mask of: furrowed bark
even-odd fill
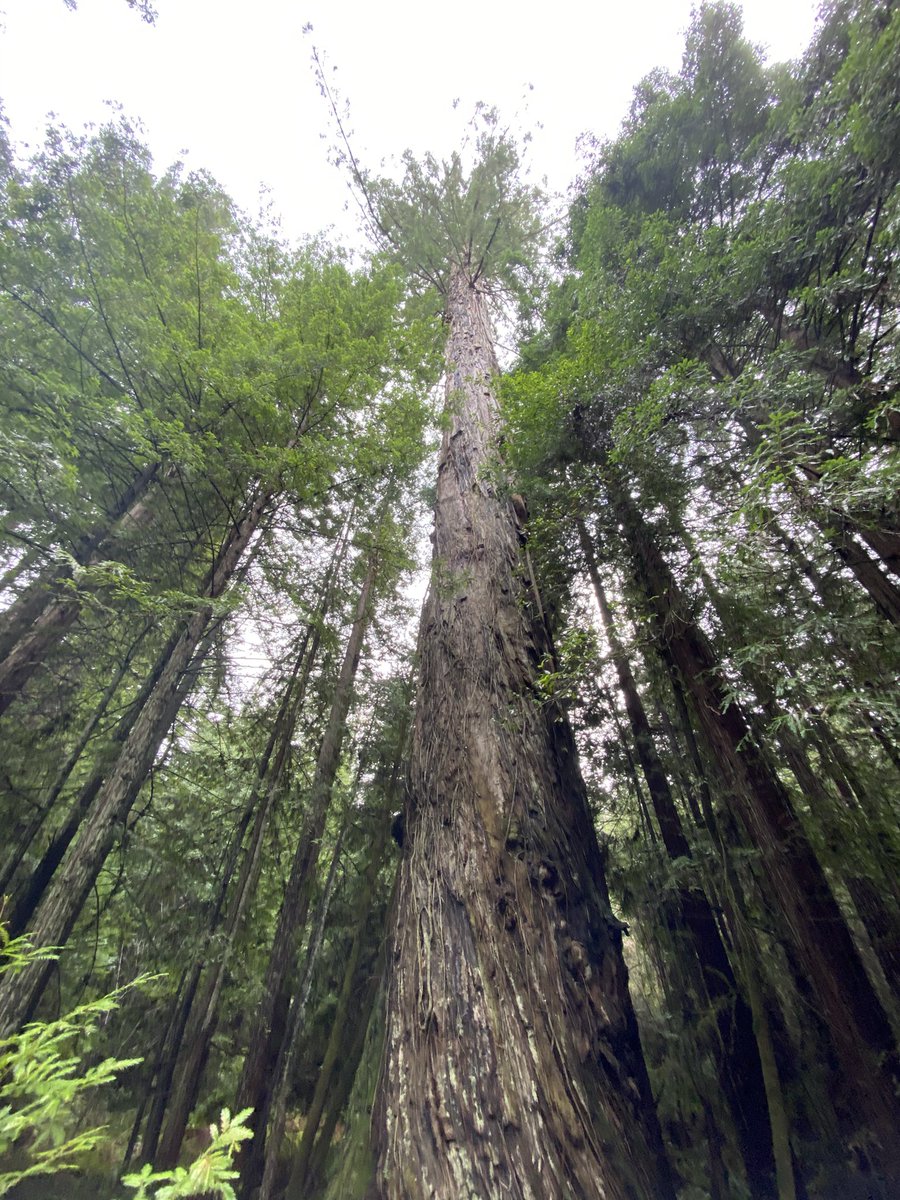
[[[411,757],[407,832],[400,878],[386,1020],[385,1058],[375,1120],[379,1152],[375,1193],[384,1200],[516,1197],[661,1200],[672,1195],[622,959],[621,927],[610,910],[601,855],[580,779],[573,736],[564,712],[543,703],[534,682],[538,666],[552,651],[533,583],[522,567],[516,505],[500,498],[487,476],[496,453],[495,361],[485,296],[469,273],[457,268],[451,275],[446,311],[447,418],[439,462],[432,583],[425,603],[419,639],[420,675]]]

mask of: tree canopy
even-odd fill
[[[360,258],[320,237],[293,247],[240,211],[207,173],[159,169],[127,120],[81,135],[57,127],[27,160],[0,146],[0,785],[0,917],[0,1189],[29,1200],[74,1168],[85,1195],[189,1195],[200,1182],[241,1198],[411,1196],[456,1186],[461,1194],[605,1195],[688,1200],[891,1198],[898,1185],[900,635],[897,310],[900,15],[891,0],[828,0],[803,57],[773,65],[745,37],[737,4],[702,2],[692,16],[680,69],[641,80],[617,137],[590,143],[590,160],[559,223],[523,165],[524,149],[492,108],[480,108],[458,152],[403,157],[395,178],[365,170],[337,126],[372,248]],[[514,363],[500,372],[490,318],[528,301]],[[416,649],[412,630],[426,551],[434,558]]]

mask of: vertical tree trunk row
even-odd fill
[[[860,955],[818,860],[794,812],[787,791],[754,739],[745,714],[732,698],[706,637],[693,621],[679,589],[627,489],[615,483],[609,488],[633,558],[637,580],[656,619],[657,635],[676,664],[692,702],[693,712],[709,749],[731,793],[735,811],[760,856],[797,957],[808,975],[842,1067],[855,1112],[879,1133],[883,1170],[896,1176],[900,1170],[900,1155],[895,1134],[900,1118],[894,1083],[899,1073],[893,1035],[884,1010],[865,971]],[[845,1108],[850,1138],[853,1119]]]
[[[763,1197],[772,1193],[775,1169],[764,1079],[751,1009],[738,983],[707,896],[697,887],[678,886],[677,894],[680,922],[696,957],[703,982],[702,987],[716,1013],[717,1040],[714,1053],[719,1084],[731,1110],[751,1193]],[[611,651],[638,755],[669,861],[691,860],[693,856],[661,761],[656,748],[644,705],[615,625],[598,570],[591,540],[583,521],[577,523],[580,543]]]
[[[264,1165],[265,1135],[272,1095],[271,1065],[277,1061],[285,1034],[290,998],[290,987],[296,961],[298,936],[306,920],[312,882],[338,767],[356,674],[370,617],[371,599],[379,564],[379,550],[372,547],[321,743],[301,831],[277,921],[264,982],[263,996],[256,1018],[238,1089],[237,1109],[251,1107],[254,1111],[250,1121],[255,1137],[240,1157],[242,1187],[253,1187],[259,1181]]]
[[[134,722],[111,769],[84,817],[80,835],[58,868],[35,913],[29,929],[35,946],[64,945],[133,805],[150,768],[183,700],[182,680],[213,615],[213,605],[205,603],[188,617],[174,641],[161,673]],[[211,569],[206,594],[211,600],[219,597],[230,582],[254,533],[258,530],[272,500],[273,492],[262,489],[229,531]],[[53,965],[48,962],[36,962],[14,976],[7,975],[0,986],[0,1035],[19,1028],[33,1013]]]

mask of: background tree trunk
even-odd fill
[[[731,1111],[750,1190],[755,1198],[773,1194],[775,1166],[765,1084],[751,1009],[738,983],[707,896],[700,888],[681,885],[676,889],[680,923],[698,963],[702,979],[701,995],[704,991],[715,1012],[717,1035],[713,1049],[719,1083]],[[625,702],[639,761],[644,774],[667,856],[672,862],[693,857],[666,775],[657,752],[645,708],[618,633],[599,573],[590,538],[582,520],[578,519],[578,533]]]
[[[272,1093],[272,1067],[277,1063],[286,1029],[291,981],[296,961],[298,932],[303,928],[309,907],[311,877],[317,863],[320,845],[337,772],[356,673],[370,616],[371,597],[379,562],[378,547],[371,548],[370,556],[317,760],[305,818],[276,925],[264,986],[263,999],[258,1010],[238,1089],[237,1109],[254,1108],[249,1123],[255,1135],[240,1157],[242,1186],[245,1190],[257,1182],[264,1167],[265,1135]]]
[[[61,864],[36,911],[30,929],[34,945],[40,946],[62,945],[66,941],[130,811],[185,694],[182,681],[213,615],[212,605],[204,604],[185,621],[158,680],[134,723],[111,770],[84,819],[80,837]],[[14,976],[7,975],[0,987],[0,1034],[7,1034],[19,1028],[32,1015],[52,969],[52,963],[38,961]],[[248,506],[242,519],[234,524],[218,554],[206,594],[212,599],[219,597],[233,577],[241,559],[270,504],[273,492],[263,490]]]
[[[791,805],[791,799],[761,747],[756,744],[747,718],[731,695],[707,638],[691,617],[684,597],[626,487],[612,480],[609,490],[631,549],[637,580],[655,617],[658,638],[678,668],[702,734],[731,795],[734,810],[761,859],[778,906],[788,938],[813,988],[815,1000],[824,1017],[853,1102],[845,1112],[848,1138],[857,1117],[867,1120],[881,1141],[881,1162],[889,1177],[900,1176],[900,1157],[895,1132],[900,1117],[895,1090],[898,1068],[896,1047],[889,1023],[819,861]]]

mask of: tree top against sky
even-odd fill
[[[566,19],[534,0],[522,0],[512,20],[508,6],[460,0],[450,22],[444,13],[404,0],[373,6],[316,1],[258,0],[251,10],[239,0],[154,0],[158,20],[149,26],[122,0],[79,0],[77,13],[69,13],[61,0],[4,0],[0,49],[4,99],[14,141],[40,141],[48,111],[73,128],[107,119],[106,101],[116,102],[144,123],[147,141],[160,168],[187,154],[188,166],[207,168],[244,209],[255,210],[260,182],[269,186],[289,237],[296,238],[336,223],[340,236],[354,236],[356,213],[342,214],[347,198],[343,176],[329,166],[321,135],[325,122],[320,98],[307,68],[308,52],[301,30],[310,22],[353,107],[354,141],[364,162],[377,163],[404,148],[446,154],[459,133],[458,111],[469,112],[484,99],[505,114],[521,111],[523,95],[529,105],[520,120],[535,130],[530,159],[552,190],[563,191],[580,170],[575,141],[582,132],[611,137],[628,109],[633,86],[655,66],[678,70],[693,0],[647,0],[638,6],[594,6]],[[809,40],[818,0],[744,0],[747,38],[768,45],[773,60],[799,55]]]
[[[343,157],[357,189],[365,227],[374,243],[397,259],[413,276],[445,297],[453,270],[463,270],[474,284],[480,279],[488,289],[517,290],[533,265],[545,236],[546,198],[542,190],[529,182],[522,160],[521,140],[500,123],[497,111],[479,103],[460,149],[441,159],[430,152],[418,157],[409,149],[402,156],[402,175],[397,179],[368,172],[357,161],[338,117],[345,150]]]

